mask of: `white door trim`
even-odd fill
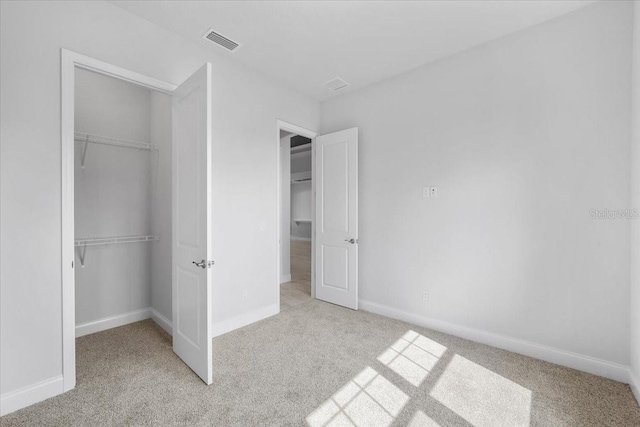
[[[277,187],[276,194],[277,205],[276,226],[276,251],[277,255],[276,264],[277,269],[275,289],[278,312],[280,312],[281,251],[280,245],[281,231],[281,181],[283,177],[281,175],[280,150],[280,132],[281,130],[312,139],[312,194],[315,194],[315,181],[314,170],[315,148],[314,139],[318,136],[318,132],[313,131],[290,123],[283,120],[277,119],[276,124],[275,152],[276,154]],[[312,250],[311,281],[311,297],[315,299],[314,266],[314,255],[313,242],[315,234],[314,226],[312,221]],[[315,207],[315,197],[312,197],[312,207],[311,218],[314,219]]]
[[[75,281],[73,265],[75,259],[74,246],[74,110],[75,68],[81,68],[120,79],[164,93],[170,94],[175,90],[176,86],[136,72],[132,71],[65,49],[61,49],[61,226],[62,230],[61,237],[62,319],[62,362],[63,392],[73,389],[76,383],[75,344]]]

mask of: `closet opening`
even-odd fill
[[[314,207],[313,154],[313,140],[315,133],[279,122],[278,133],[280,189],[279,205],[280,243],[280,255],[279,294],[281,311],[296,307],[314,298],[313,283],[313,237]]]
[[[172,249],[171,161],[172,147],[172,96],[131,82],[76,67],[74,94],[74,244],[76,255],[75,282],[75,326],[76,338],[150,318],[154,315],[157,323],[167,329],[172,313],[171,253]]]
[[[63,392],[75,388],[77,378],[90,371],[76,371],[76,357],[80,366],[98,363],[131,363],[131,352],[122,348],[145,342],[137,351],[171,345],[176,356],[207,384],[212,382],[212,334],[211,315],[212,261],[211,210],[211,64],[207,63],[177,86],[82,55],[61,49],[62,97],[61,133],[62,147],[62,339]],[[135,357],[140,368],[146,368],[145,361]]]

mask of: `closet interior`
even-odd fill
[[[76,336],[77,337],[148,318],[153,314],[168,319],[172,318],[171,291],[171,140],[171,96],[119,79],[77,68],[75,79],[75,119],[74,212],[76,265],[75,274]]]

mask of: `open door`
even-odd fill
[[[212,342],[211,319],[212,266],[211,255],[211,147],[211,64],[207,63],[177,88],[173,93],[172,206],[173,220],[172,271],[173,350],[205,383],[212,384]]]
[[[358,309],[358,128],[346,130],[317,137],[315,141],[316,150],[315,163],[316,194],[315,243],[315,286],[316,298],[352,309]]]

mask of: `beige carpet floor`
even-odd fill
[[[1,418],[2,426],[35,426],[164,425],[269,426],[285,425],[430,426],[640,426],[640,410],[627,385],[497,349],[361,311],[353,311],[314,300],[292,307],[278,315],[214,339],[214,384],[206,387],[172,352],[170,336],[149,320],[83,337],[77,340],[77,387],[72,391]]]

